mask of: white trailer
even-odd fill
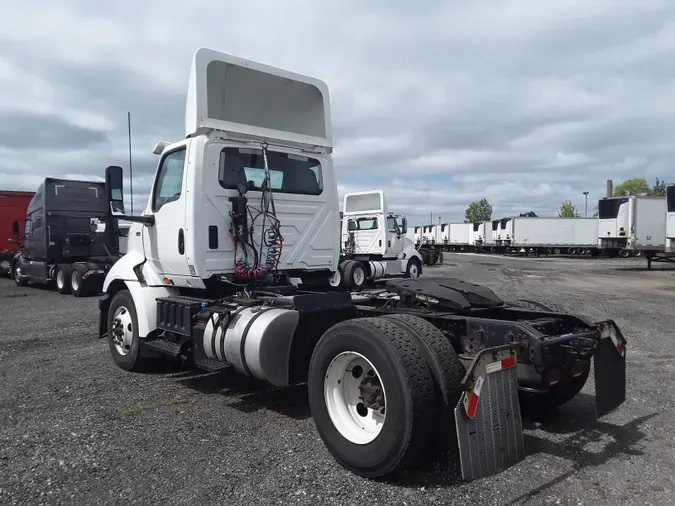
[[[407,238],[407,220],[388,211],[384,192],[380,189],[346,193],[343,200],[342,247],[340,267],[331,285],[336,286],[343,284],[354,290],[363,289],[365,283],[392,276],[418,277],[422,273],[423,259],[414,246],[414,242]]]
[[[508,217],[500,219],[496,233],[495,243],[498,248],[501,249],[508,247],[511,245],[513,233],[513,218]]]
[[[515,249],[523,248],[527,251],[570,254],[583,253],[597,250],[598,236],[598,220],[594,218],[569,218],[547,217],[515,217],[511,219],[512,235],[511,246]]]
[[[666,253],[675,253],[675,184],[670,184],[666,186],[666,202],[667,206],[666,215]]]
[[[448,244],[450,245],[455,249],[466,249],[471,242],[473,235],[473,227],[472,223],[449,223],[449,240]]]
[[[437,225],[434,225],[435,233],[434,232],[435,239],[435,243],[439,245],[444,245],[449,243],[450,239],[450,223],[441,223]]]
[[[598,238],[600,242],[600,247],[608,256],[626,256],[637,253],[644,253],[648,260],[650,267],[652,258],[657,254],[665,252],[666,242],[666,197],[658,196],[624,196],[599,199],[598,205]]]
[[[526,301],[503,302],[492,290],[456,279],[390,279],[384,289],[358,292],[329,287],[340,262],[339,211],[328,88],[322,81],[208,49],[199,49],[194,55],[186,103],[185,139],[157,145],[158,165],[147,206],[140,217],[124,214],[122,167],[106,168],[106,190],[112,216],[132,222],[126,254],[107,272],[98,306],[98,337],[106,339],[113,362],[124,371],[151,369],[158,355],[202,370],[228,369],[279,387],[306,383],[310,410],[319,436],[337,464],[358,475],[373,478],[399,473],[456,445],[463,479],[469,480],[495,475],[525,458],[520,395],[543,407],[553,407],[574,398],[586,384],[593,359],[597,417],[602,417],[625,402],[626,340],[611,319],[594,323]],[[151,425],[138,430],[157,430]]]
[[[414,229],[413,236],[413,240],[416,245],[423,243],[423,227],[421,226],[415,226]]]

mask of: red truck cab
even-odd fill
[[[0,275],[10,273],[11,261],[14,256],[20,249],[20,242],[14,241],[13,232],[13,222],[18,221],[19,225],[19,240],[23,236],[26,214],[28,206],[35,193],[33,192],[22,191],[0,190]]]

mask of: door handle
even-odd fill
[[[178,250],[180,255],[184,255],[184,232],[182,228],[180,228],[178,232]]]

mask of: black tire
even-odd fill
[[[437,262],[438,264],[442,264],[443,262],[443,252],[441,251],[438,252],[438,257]]]
[[[111,355],[115,364],[123,370],[132,371],[139,371],[145,368],[148,360],[140,357],[141,347],[141,341],[138,332],[138,322],[136,310],[131,293],[127,290],[123,290],[116,293],[111,300],[107,318],[107,338]],[[132,342],[127,353],[123,354],[118,351],[115,341],[113,324],[116,313],[119,309],[122,315],[128,313],[132,327]]]
[[[429,265],[430,263],[430,254],[428,250],[422,250],[421,249],[420,254],[422,257],[423,265]]]
[[[422,275],[423,270],[422,263],[417,257],[412,257],[407,261],[406,269],[404,275],[405,278],[416,278]]]
[[[54,276],[56,284],[56,288],[59,294],[67,295],[71,293],[71,277],[73,270],[70,264],[59,264],[56,269]]]
[[[70,290],[72,294],[76,297],[86,297],[89,293],[89,285],[88,280],[83,278],[83,274],[87,271],[87,267],[80,264],[75,264],[72,269],[71,274],[69,278]]]
[[[424,359],[434,379],[438,410],[434,438],[439,450],[454,449],[458,448],[455,424],[454,411],[461,397],[463,390],[461,383],[466,371],[451,343],[441,331],[431,323],[418,316],[405,314],[393,314],[382,317],[391,321],[404,330],[417,340]]]
[[[384,476],[410,467],[427,451],[436,417],[436,403],[433,379],[415,339],[392,322],[382,318],[359,318],[340,322],[326,331],[315,348],[309,367],[308,388],[311,411],[319,434],[330,453],[345,468],[358,475],[372,478]],[[342,435],[331,420],[324,396],[324,384],[330,364],[339,354],[350,351],[356,352],[367,358],[378,372],[384,386],[386,398],[386,416],[381,431],[373,441],[363,444],[354,443]]]
[[[433,265],[432,266],[436,264],[438,260],[438,253],[435,249],[430,251],[429,264],[429,265]]]
[[[20,287],[24,287],[27,286],[28,282],[27,280],[21,278],[20,275],[20,269],[17,264],[17,262],[14,262],[14,263],[11,270],[12,274],[12,278],[13,278],[16,285]]]
[[[351,289],[355,291],[359,291],[365,286],[367,278],[366,266],[360,261],[349,260],[344,267],[344,275],[343,282]]]

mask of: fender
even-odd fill
[[[107,332],[108,309],[115,293],[124,289],[129,290],[134,302],[138,321],[138,331],[141,338],[145,338],[152,332],[157,329],[156,318],[157,307],[156,299],[162,297],[175,296],[179,295],[179,289],[162,285],[158,286],[149,286],[144,279],[149,276],[155,278],[145,261],[145,256],[137,251],[130,251],[114,264],[106,276],[103,287],[104,294],[99,300],[99,337],[104,337]]]
[[[116,280],[127,281],[140,281],[135,269],[137,267],[144,263],[146,259],[144,254],[138,251],[131,250],[123,256],[114,264],[106,275],[102,289],[103,293],[108,293],[111,284]]]
[[[403,249],[399,258],[404,259],[408,259],[412,257],[416,257],[421,263],[423,263],[423,259],[420,253],[416,250],[414,246],[408,245],[403,248]]]

